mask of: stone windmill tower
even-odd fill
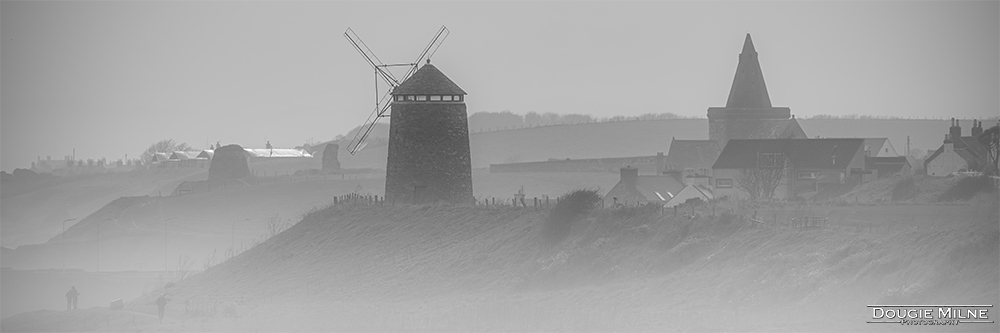
[[[386,199],[402,202],[421,203],[440,200],[457,203],[471,202],[473,194],[467,108],[465,102],[466,92],[428,61],[409,78],[393,90],[385,189]]]
[[[466,92],[430,63],[430,58],[450,32],[443,26],[416,60],[412,63],[384,64],[356,34],[349,28],[344,35],[374,69],[376,77],[381,77],[390,88],[382,98],[376,100],[375,107],[363,128],[348,145],[348,152],[355,155],[366,146],[365,140],[379,119],[391,116],[386,174],[385,198],[393,202],[410,203],[423,203],[437,201],[460,203],[471,203],[473,199],[467,108],[465,102]],[[410,70],[398,80],[389,67],[406,67]],[[379,84],[376,78],[376,97],[379,92]],[[427,62],[421,67],[417,68],[426,56]]]

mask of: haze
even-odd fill
[[[1000,109],[1000,2],[647,2],[633,3],[589,2],[294,2],[3,2],[0,10],[2,169],[27,168],[37,156],[61,158],[76,149],[77,159],[135,157],[153,142],[168,138],[202,148],[217,141],[261,148],[267,139],[277,147],[292,147],[311,140],[326,141],[363,123],[373,104],[372,70],[340,34],[351,26],[386,63],[412,61],[441,24],[452,32],[432,61],[468,92],[469,111],[585,113],[601,117],[667,112],[703,118],[708,107],[724,105],[745,33],[752,33],[774,105],[790,107],[797,117],[857,114],[925,118],[984,118],[997,116]]]

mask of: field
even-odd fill
[[[150,302],[159,290],[129,302],[124,312],[90,309],[90,314],[44,311],[8,317],[3,330],[50,331],[76,321],[82,325],[95,315],[107,322],[88,324],[100,330],[155,331],[399,331],[455,331],[594,330],[653,331],[676,330],[721,331],[744,330],[825,331],[892,330],[896,327],[865,325],[868,304],[888,303],[997,304],[1000,300],[998,206],[995,202],[973,206],[815,207],[759,210],[758,217],[772,213],[780,216],[769,229],[755,229],[739,218],[727,223],[710,217],[711,205],[700,208],[694,221],[668,211],[632,209],[598,211],[573,224],[567,239],[555,243],[539,236],[547,211],[530,209],[492,209],[453,206],[333,207],[309,214],[295,226],[235,258],[162,290],[173,298],[164,324],[129,317],[130,313],[156,313]],[[820,230],[795,230],[780,225],[784,216],[823,214],[845,217],[833,227]],[[881,220],[901,214],[893,229],[859,230],[850,223]],[[995,324],[964,324],[947,330],[997,331]],[[753,210],[720,203],[714,208],[746,217]]]
[[[651,156],[659,152],[668,153],[671,138],[687,140],[708,139],[708,119],[666,120],[632,121],[548,126],[475,133],[470,134],[473,168],[487,168],[489,164],[519,162],[544,161],[549,159]],[[925,150],[939,148],[950,124],[948,120],[847,120],[825,119],[797,119],[808,137],[851,138],[866,138],[887,137],[898,153],[905,154],[907,138],[910,138],[911,148]],[[387,149],[385,142],[374,141],[355,156],[346,152],[347,141],[340,143],[339,158],[345,168],[384,168]],[[971,120],[962,123],[964,135],[969,135]]]

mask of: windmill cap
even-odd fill
[[[393,90],[393,95],[466,95],[467,93],[433,65],[429,63],[429,58],[428,63],[424,65],[405,81]]]

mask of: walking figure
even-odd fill
[[[77,304],[78,296],[81,294],[76,290],[75,286],[72,286],[70,290],[66,293],[67,303],[67,310],[76,309],[77,309]]]
[[[161,293],[161,295],[157,298],[156,303],[158,307],[158,312],[161,325],[164,317],[165,307],[166,303],[170,301],[170,299],[165,297],[165,293]]]

